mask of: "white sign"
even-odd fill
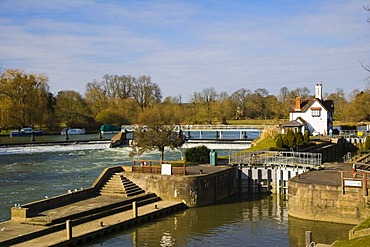
[[[355,187],[362,187],[362,181],[360,180],[344,180],[344,186]]]
[[[161,174],[164,175],[172,175],[172,165],[170,164],[162,164],[161,169]]]

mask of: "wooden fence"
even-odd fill
[[[162,172],[162,164],[170,164],[170,162],[169,161],[151,160],[133,160],[132,172],[139,173],[144,173],[161,174]],[[184,161],[183,165],[174,167],[173,165],[171,168],[171,174],[174,175],[186,175],[186,168],[185,161]]]

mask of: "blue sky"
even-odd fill
[[[361,68],[359,61],[370,62],[370,24],[366,21],[370,13],[363,9],[363,5],[370,5],[370,0],[310,0],[295,1],[291,0],[273,1],[256,0],[242,1],[223,0],[205,1],[136,1],[38,0],[0,0],[0,64],[3,69],[12,68],[22,69],[29,73],[46,74],[49,78],[50,91],[55,94],[62,90],[74,90],[85,94],[86,83],[96,80],[101,81],[104,74],[123,75],[148,75],[161,87],[164,97],[181,95],[185,102],[195,93],[212,86],[218,93],[225,91],[230,94],[241,88],[251,89],[264,88],[276,96],[284,85],[292,90],[298,87],[308,87],[313,94],[315,84],[322,81],[324,93],[334,92],[339,88],[349,91],[365,88],[364,78],[369,74]]]

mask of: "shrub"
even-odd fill
[[[191,148],[186,149],[185,154],[185,158],[187,162],[205,163],[209,163],[210,161],[210,149],[209,149],[205,146],[201,146],[197,147]]]
[[[269,151],[286,151],[286,149],[281,147],[271,147],[270,146]]]
[[[304,137],[301,132],[295,132],[296,145],[298,146],[302,146],[304,143]]]
[[[369,150],[370,148],[370,136],[367,136],[363,145],[363,147],[365,150]]]
[[[283,140],[281,136],[278,136],[276,139],[276,147],[279,148],[283,148],[284,145]]]
[[[306,144],[310,143],[309,131],[308,133],[307,129],[304,133],[304,134],[303,138],[304,136],[303,140],[304,138],[304,143]]]
[[[296,146],[296,138],[294,132],[290,130],[288,130],[287,135],[287,145],[290,149],[291,148]]]

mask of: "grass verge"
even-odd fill
[[[370,236],[365,236],[367,237],[353,239],[351,240],[346,240],[336,241],[333,246],[334,247],[353,247],[366,246],[370,246]]]

